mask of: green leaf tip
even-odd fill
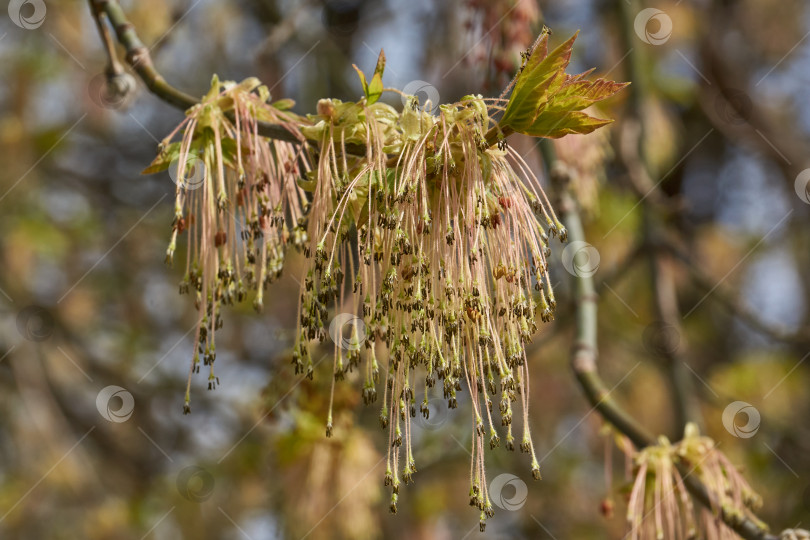
[[[570,62],[573,46],[579,31],[549,53],[548,48],[549,31],[544,31],[527,54],[525,62],[517,76],[505,113],[499,124],[501,128],[533,136],[552,138],[558,138],[568,134],[587,134],[613,121],[591,117],[582,110],[614,95],[629,84],[611,81],[601,78],[591,81],[586,78],[593,70],[576,75],[564,73]]]
[[[386,59],[384,54],[384,50],[381,49],[375,68],[374,73],[370,82],[368,82],[364,73],[354,63],[352,66],[358,74],[368,105],[370,105],[378,101],[383,91],[383,85],[382,80]]]

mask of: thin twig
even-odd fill
[[[116,54],[114,41],[105,22],[105,17],[103,12],[99,11],[98,3],[90,1],[90,6],[100,37],[103,43],[108,62],[106,73],[108,77],[123,74],[124,68]]]
[[[712,279],[700,269],[693,257],[682,248],[671,241],[659,239],[657,247],[665,250],[673,255],[674,260],[681,262],[688,271],[691,279],[695,285],[707,292],[711,292],[711,297],[724,307],[733,315],[739,318],[750,327],[773,340],[796,346],[810,346],[810,328],[803,327],[797,331],[791,331],[781,326],[777,326],[761,319],[756,312],[743,303],[737,300],[725,286],[714,284]]]
[[[168,83],[154,67],[149,50],[141,41],[133,25],[128,20],[123,10],[117,0],[89,0],[94,15],[103,12],[108,18],[115,32],[119,42],[126,49],[126,61],[138,75],[151,92],[167,103],[182,110],[186,110],[200,102],[196,98],[177,89]],[[260,135],[270,138],[295,143],[301,142],[298,137],[281,125],[262,122],[258,122]]]

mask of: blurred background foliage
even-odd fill
[[[526,459],[499,449],[488,454],[489,478],[512,473],[528,485],[528,495],[517,511],[498,509],[484,534],[478,532],[477,513],[468,506],[468,399],[450,414],[437,398],[428,421],[417,421],[416,484],[402,489],[398,514],[390,516],[382,483],[385,437],[379,428],[376,407],[362,407],[359,379],[336,385],[336,436],[324,438],[330,369],[321,365],[313,382],[298,379],[289,364],[301,261],[292,256],[282,279],[268,290],[265,313],[256,317],[248,306],[231,310],[219,339],[221,389],[206,393],[204,376],[194,378],[195,406],[191,416],[182,416],[184,384],[192,349],[193,307],[176,290],[183,271],[162,266],[171,225],[174,185],[167,174],[140,177],[162,139],[183,116],[142,88],[126,103],[107,103],[99,91],[105,58],[86,2],[48,0],[44,24],[28,31],[0,16],[0,311],[0,534],[4,539],[295,538],[622,538],[625,478],[621,453],[613,452],[613,490],[605,487],[601,422],[582,397],[567,366],[573,330],[564,271],[560,263],[557,321],[543,326],[530,350],[532,426],[544,479],[533,483]],[[600,370],[620,401],[651,430],[679,438],[678,391],[702,425],[765,498],[761,517],[777,529],[810,524],[810,335],[807,331],[810,296],[810,206],[797,195],[795,178],[809,166],[810,6],[799,0],[662,1],[645,5],[621,0],[409,1],[144,0],[121,2],[169,82],[193,94],[204,94],[214,72],[224,79],[261,78],[277,97],[292,97],[299,113],[312,112],[321,96],[356,100],[361,92],[351,63],[369,71],[381,47],[387,54],[386,85],[401,88],[414,81],[427,81],[446,103],[468,93],[498,95],[543,22],[553,29],[556,44],[580,28],[571,72],[595,67],[597,73],[634,84],[600,113],[617,118],[615,125],[589,136],[570,136],[555,145],[588,216],[586,236],[599,252]],[[96,395],[107,385],[120,385],[134,396],[135,410],[126,422],[107,422],[96,409]],[[751,438],[734,437],[722,426],[722,411],[736,399],[750,403],[762,414],[758,432]],[[643,42],[631,23],[643,7],[656,7],[672,19],[672,35],[658,46]],[[511,141],[543,176],[535,141],[513,137]],[[649,245],[667,240],[682,254],[663,256]],[[611,493],[616,510],[612,516],[599,511]],[[639,159],[647,162],[650,175],[638,174]]]

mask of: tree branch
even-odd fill
[[[101,19],[101,14],[105,15],[112,27],[119,42],[126,49],[126,61],[137,74],[151,92],[167,103],[184,111],[200,102],[190,95],[177,89],[168,83],[155,68],[148,49],[139,38],[133,25],[128,20],[123,10],[117,0],[89,0],[92,12],[100,28],[105,24]],[[258,130],[261,135],[270,138],[293,143],[301,143],[298,137],[281,125],[262,122],[258,122]]]
[[[622,38],[630,56],[629,70],[633,84],[629,106],[629,117],[622,132],[621,155],[633,186],[639,190],[643,222],[641,230],[642,240],[645,244],[651,244],[664,230],[666,212],[659,212],[662,207],[671,210],[664,194],[658,188],[660,182],[652,183],[650,161],[645,142],[650,130],[643,106],[649,95],[648,73],[644,70],[644,50],[631,43],[635,18],[640,9],[637,2],[630,5],[623,1],[618,1],[621,20]],[[694,421],[702,428],[702,417],[694,392],[694,385],[686,368],[682,343],[681,349],[665,346],[660,352],[660,358],[665,380],[669,387],[673,406],[675,428],[680,438],[687,421]],[[649,267],[655,311],[659,320],[675,330],[676,334],[683,338],[674,277],[665,255],[655,250],[649,250]]]
[[[797,331],[791,331],[782,326],[778,326],[763,320],[751,309],[743,303],[734,298],[732,293],[724,286],[716,284],[701,270],[693,258],[688,252],[671,240],[665,239],[659,239],[655,247],[667,251],[672,254],[674,259],[680,261],[688,271],[693,283],[711,295],[733,315],[738,317],[753,329],[770,338],[790,345],[802,347],[810,345],[810,328],[803,327]]]
[[[592,277],[586,276],[573,276],[573,301],[575,313],[576,331],[571,356],[571,365],[577,380],[590,403],[604,419],[629,438],[637,448],[642,448],[656,444],[656,439],[628,413],[621,406],[612,396],[597,371],[597,300]],[[710,510],[720,509],[720,517],[726,525],[746,540],[778,540],[753,519],[733,514],[719,504],[715,495],[706,488],[699,478],[691,474],[688,469],[680,465],[679,471],[686,487],[694,499]],[[558,186],[560,201],[558,205],[560,216],[568,231],[570,241],[585,241],[584,233],[575,202],[564,186]]]
[[[683,436],[683,429],[688,421],[695,422],[700,428],[704,428],[701,411],[694,394],[694,386],[690,375],[685,368],[686,350],[688,346],[681,323],[682,318],[678,304],[676,286],[671,262],[665,254],[653,251],[649,256],[650,271],[653,288],[655,308],[658,319],[675,330],[679,340],[676,347],[666,343],[660,351],[663,358],[675,409],[675,422],[679,437]],[[649,215],[649,210],[644,211]]]

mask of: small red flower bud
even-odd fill
[[[613,517],[613,509],[614,509],[612,500],[608,499],[603,499],[600,505],[600,512],[605,518],[610,519]]]

